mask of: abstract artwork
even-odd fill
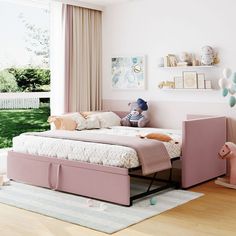
[[[115,89],[145,89],[145,56],[132,56],[128,57],[112,57],[112,88]]]

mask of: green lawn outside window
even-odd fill
[[[12,147],[12,139],[13,137],[25,132],[40,131],[44,131],[49,129],[49,125],[47,122],[48,117],[50,114],[50,109],[49,104],[41,104],[40,108],[38,109],[31,109],[9,110],[0,110],[0,148]]]

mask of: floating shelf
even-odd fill
[[[192,91],[196,92],[194,91],[199,92],[207,92],[218,91],[215,89],[175,89],[167,88],[163,88],[158,90],[169,91],[181,91],[181,92],[185,91],[190,92],[191,91],[192,93]]]
[[[159,67],[157,68],[166,69],[203,69],[212,68],[216,68],[216,66],[214,65],[210,65],[212,66],[183,66],[169,67]]]

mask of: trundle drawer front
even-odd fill
[[[8,178],[17,181],[37,186],[39,186],[62,191],[88,197],[116,203],[124,205],[130,205],[130,177],[127,169],[96,165],[97,164],[82,163],[74,161],[62,160],[20,153],[13,152],[9,152],[7,160],[7,172]]]
[[[59,176],[58,189],[59,190],[73,193],[89,197],[103,200],[117,203],[127,205],[129,205],[130,193],[130,179],[129,175],[122,175],[120,174],[93,170],[81,168],[62,165]]]
[[[50,187],[49,176],[50,163],[40,161],[36,159],[30,159],[20,158],[13,156],[9,157],[11,158],[8,157],[7,162],[7,174],[8,178],[17,181],[38,186],[51,188]]]

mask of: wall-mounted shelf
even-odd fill
[[[194,92],[192,91],[197,92],[209,92],[218,91],[215,89],[175,89],[167,88],[163,88],[159,90],[164,91],[179,91],[184,92],[182,91],[190,92]]]
[[[159,67],[157,68],[166,69],[203,69],[212,68],[216,68],[216,66],[214,65],[210,65],[212,66],[183,66],[169,67]]]

